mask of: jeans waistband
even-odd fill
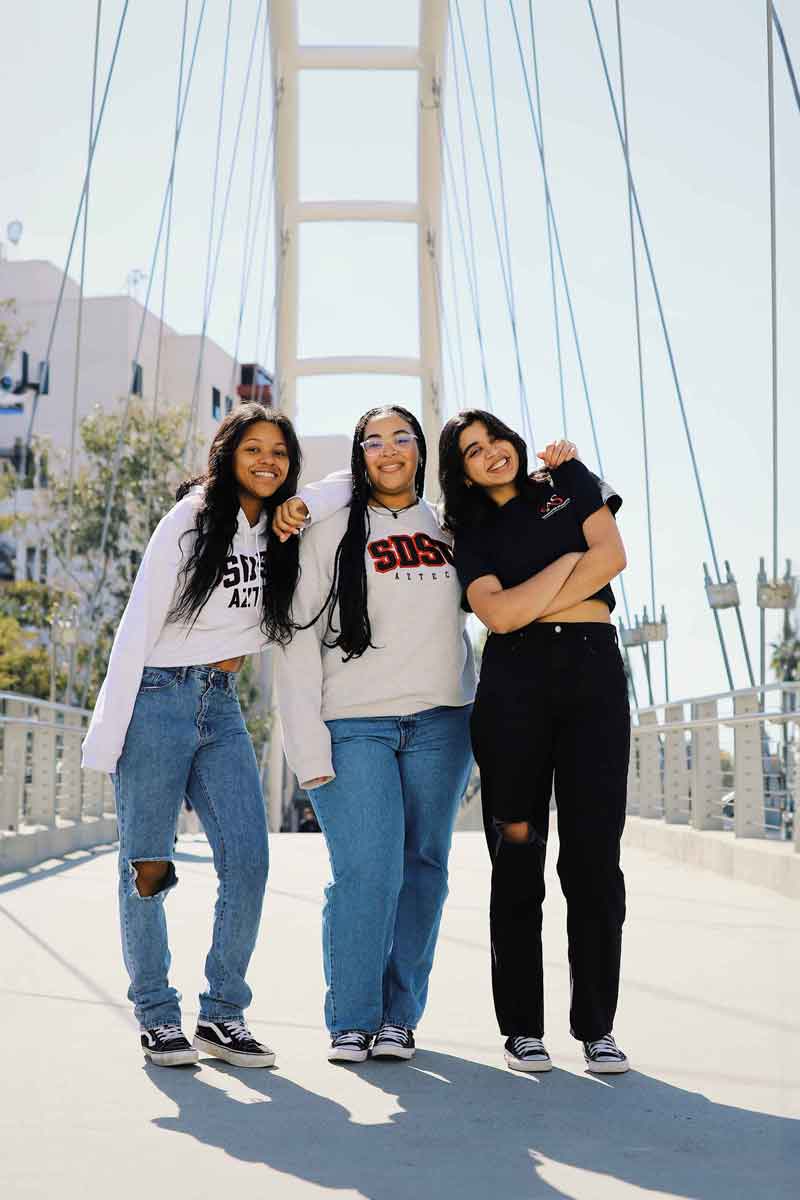
[[[601,622],[572,622],[554,623],[537,621],[510,633],[501,635],[493,634],[492,639],[497,638],[499,642],[506,642],[510,643],[522,641],[548,644],[560,641],[618,644],[617,630],[611,623]]]
[[[208,665],[196,665],[192,666],[170,667],[146,666],[144,671],[151,670],[161,673],[175,676],[178,683],[182,683],[188,678],[193,678],[204,686],[219,687],[231,693],[236,691],[238,673],[224,670]]]

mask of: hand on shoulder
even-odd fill
[[[296,496],[284,502],[275,510],[272,525],[273,531],[281,542],[286,542],[291,535],[299,535],[308,522],[309,511],[304,501]]]

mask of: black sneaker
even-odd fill
[[[552,1070],[552,1062],[542,1040],[538,1038],[521,1035],[514,1035],[507,1039],[504,1046],[504,1055],[507,1065],[513,1070],[525,1072],[544,1072]]]
[[[628,1071],[630,1066],[626,1056],[616,1043],[612,1035],[608,1034],[597,1040],[583,1043],[584,1056],[588,1071],[595,1074],[616,1073],[623,1073]]]
[[[237,1020],[199,1021],[192,1044],[199,1050],[239,1067],[272,1067],[275,1062],[275,1053],[267,1046],[260,1043],[255,1039],[242,1019]]]
[[[371,1051],[371,1057],[408,1060],[415,1055],[415,1043],[413,1029],[384,1021],[377,1033]]]
[[[147,1029],[141,1029],[140,1040],[144,1053],[155,1065],[168,1067],[193,1064],[198,1061],[199,1055],[183,1034],[179,1024],[167,1023]]]
[[[331,1044],[327,1057],[328,1061],[363,1062],[367,1058],[372,1037],[369,1033],[359,1030],[353,1030],[342,1032],[332,1035]]]

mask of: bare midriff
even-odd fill
[[[239,657],[223,660],[209,664],[210,667],[221,670],[235,673],[241,669],[245,660],[245,656],[239,656]]]
[[[608,606],[602,600],[588,599],[562,611],[549,614],[538,619],[541,623],[570,623],[585,622],[610,623],[611,618]]]

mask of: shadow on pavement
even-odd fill
[[[350,1189],[371,1200],[425,1200],[436,1195],[464,1200],[525,1200],[575,1196],[545,1181],[538,1169],[553,1162],[687,1200],[797,1200],[797,1175],[790,1181],[800,1153],[800,1122],[727,1106],[636,1072],[602,1081],[557,1070],[538,1079],[431,1051],[419,1051],[412,1064],[368,1063],[358,1068],[329,1067],[331,1071],[356,1069],[365,1082],[396,1098],[401,1111],[379,1126],[353,1123],[345,1106],[305,1089],[278,1071],[238,1071],[210,1059],[191,1071],[145,1067],[151,1082],[178,1107],[178,1116],[156,1119],[154,1125],[217,1147],[239,1161],[263,1165],[326,1189]],[[262,1101],[242,1101],[206,1081],[209,1073],[236,1076]],[[579,1195],[591,1200],[593,1193],[590,1179]]]

